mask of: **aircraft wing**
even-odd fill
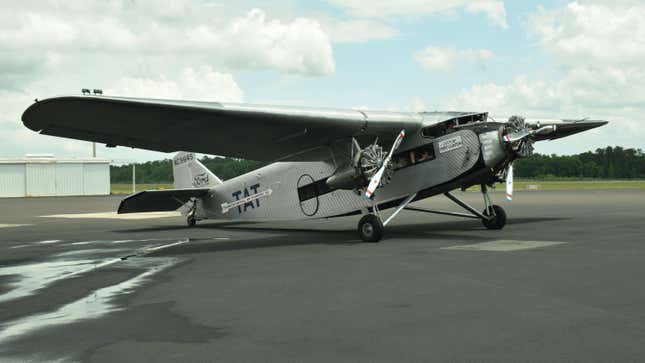
[[[37,101],[24,112],[22,119],[25,126],[42,134],[103,143],[109,146],[122,146],[166,152],[187,151],[264,161],[293,160],[315,161],[321,159],[319,151],[337,140],[364,135],[374,137],[379,136],[382,141],[392,140],[404,128],[410,130],[421,128],[423,117],[417,113],[375,112],[308,108],[161,100],[98,96],[64,96]]]
[[[118,214],[129,213],[167,211],[173,211],[178,209],[186,203],[192,198],[198,198],[207,194],[210,188],[198,188],[196,189],[180,189],[143,191],[129,196],[122,200],[118,209]]]
[[[608,121],[598,120],[590,120],[586,119],[578,120],[550,120],[536,121],[528,119],[525,121],[530,125],[538,128],[541,126],[548,126],[552,125],[556,127],[554,131],[547,134],[534,136],[535,140],[539,141],[548,140],[553,140],[565,137],[585,131],[608,124]]]

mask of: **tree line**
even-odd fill
[[[530,157],[517,160],[514,164],[514,172],[517,177],[524,178],[546,179],[553,178],[590,178],[613,179],[645,179],[645,155],[641,149],[616,147],[597,148],[594,152],[587,152],[575,155],[564,156],[535,154]]]
[[[233,158],[211,157],[205,156],[198,160],[216,175],[223,180],[227,180],[239,175],[243,174],[261,167],[268,163],[263,162]],[[136,174],[136,181],[140,184],[169,184],[173,182],[172,171],[172,160],[166,158],[165,160],[153,161],[135,164]],[[132,165],[124,165],[116,166],[114,165],[110,167],[110,175],[111,183],[132,183]]]
[[[540,179],[563,178],[645,179],[645,155],[641,149],[624,148],[616,146],[597,149],[593,152],[562,156],[552,155],[535,154],[529,157],[520,159],[514,162],[514,172],[516,177],[521,178]],[[226,180],[261,167],[268,163],[263,162],[231,158],[211,157],[205,156],[199,160],[221,179]],[[142,184],[147,183],[172,183],[172,163],[170,159],[136,164],[136,182]],[[132,165],[122,165],[120,166],[111,166],[111,183],[132,183]]]

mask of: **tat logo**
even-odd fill
[[[259,183],[250,186],[249,188],[245,188],[232,193],[232,196],[236,198],[236,201],[239,201],[241,199],[247,198],[253,195],[257,195],[260,185]],[[260,207],[260,202],[259,198],[254,200],[250,200],[246,202],[242,205],[237,205],[238,213],[246,212],[248,208],[253,209]]]

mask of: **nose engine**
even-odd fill
[[[534,126],[527,125],[524,118],[517,116],[512,116],[507,123],[501,130],[502,138],[501,142],[507,150],[520,157],[526,157],[532,155],[534,149],[533,145],[535,142],[537,136],[544,136],[556,131],[556,125],[549,125],[540,127],[539,123]]]
[[[539,123],[535,125],[530,125],[526,123],[524,118],[519,116],[512,116],[506,123],[494,131],[490,131],[480,134],[480,139],[482,146],[484,159],[486,166],[493,168],[497,168],[506,164],[519,157],[527,157],[533,154],[536,139],[552,133],[556,130],[556,125],[549,125],[541,127]]]

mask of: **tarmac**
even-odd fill
[[[494,193],[493,200],[507,209],[508,225],[501,231],[485,230],[480,221],[404,211],[387,227],[385,239],[379,243],[361,243],[355,230],[358,217],[283,223],[239,223],[201,220],[195,228],[187,228],[182,217],[161,214],[147,219],[119,219],[114,216],[120,197],[91,197],[0,199],[0,361],[85,361],[98,362],[185,361],[262,362],[525,361],[645,361],[645,190],[517,192],[512,204],[503,199],[503,193]],[[417,207],[460,210],[441,196],[418,202]],[[482,206],[480,194],[469,192],[456,194],[474,205]]]

